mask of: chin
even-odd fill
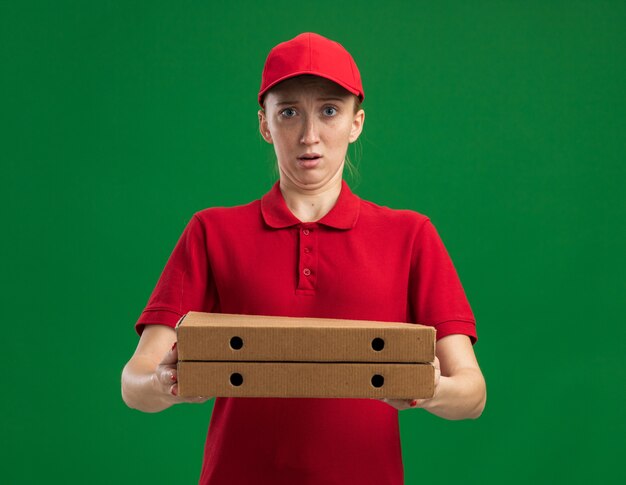
[[[329,180],[326,174],[321,174],[307,173],[303,174],[299,173],[297,174],[289,174],[288,177],[295,185],[303,187],[321,186],[322,185]]]

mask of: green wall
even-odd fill
[[[196,483],[212,405],[182,405],[154,415],[127,409],[120,396],[120,372],[138,342],[133,328],[178,237],[193,212],[209,206],[246,203],[263,195],[275,180],[272,149],[259,135],[256,98],[263,62],[272,45],[312,30],[340,42],[354,55],[364,80],[366,121],[360,141],[349,153],[359,161],[361,177],[347,180],[357,195],[388,207],[412,209],[430,216],[449,250],[477,319],[479,341],[474,347],[488,384],[488,406],[477,421],[446,421],[419,409],[400,412],[406,483],[626,483],[623,461],[625,427],[625,233],[624,229],[626,2],[611,1],[342,2],[319,0],[315,2],[119,2],[3,2],[0,6],[0,130],[2,238],[3,380],[0,455],[3,483]]]

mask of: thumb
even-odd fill
[[[178,361],[178,355],[177,342],[174,342],[173,346],[172,347],[165,355],[162,360],[160,364],[163,365],[169,365],[176,364]]]

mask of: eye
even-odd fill
[[[325,114],[327,114],[331,116],[335,116],[333,115],[336,114],[337,110],[336,108],[332,106],[329,106],[325,108],[324,109]],[[329,114],[329,110],[334,110],[334,112],[330,112]]]
[[[285,108],[279,113],[282,115],[287,118],[292,118],[294,115],[295,117],[295,110],[292,108]],[[292,113],[290,114],[284,114],[286,113]]]

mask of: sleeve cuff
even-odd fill
[[[146,325],[153,324],[166,325],[174,329],[179,319],[184,315],[172,310],[160,308],[162,309],[147,309],[143,311],[135,325],[135,330],[140,337],[145,326]]]
[[[476,324],[472,321],[451,320],[442,322],[435,325],[436,333],[436,339],[437,341],[446,336],[454,334],[463,334],[469,336],[469,337],[473,346],[477,341]]]

